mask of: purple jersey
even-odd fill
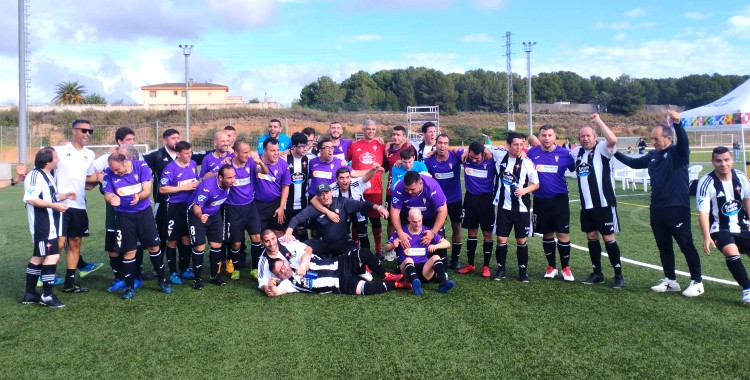
[[[352,145],[353,141],[345,138],[339,138],[339,145],[334,145],[332,154],[333,154],[334,159],[338,159],[346,161],[346,155],[348,151],[350,146]]]
[[[409,225],[402,227],[403,231],[409,236],[410,249],[404,250],[400,244],[396,249],[398,256],[398,262],[401,263],[407,258],[411,258],[415,264],[426,263],[430,255],[426,246],[439,243],[443,237],[439,234],[435,235],[428,245],[423,245],[419,242],[423,236],[425,231],[430,229],[423,225],[420,233],[412,234],[409,230]],[[392,244],[396,240],[398,240],[398,233],[394,232],[387,242]]]
[[[160,181],[160,186],[178,187],[193,182],[199,182],[198,171],[196,162],[190,159],[188,166],[184,167],[178,165],[177,161],[172,161],[163,169]],[[180,191],[176,193],[165,195],[165,200],[169,203],[177,204],[178,203],[186,203],[189,199],[193,191]]]
[[[143,183],[152,180],[152,173],[148,166],[144,161],[136,160],[132,160],[132,170],[128,173],[121,176],[114,174],[108,167],[104,171],[104,179],[102,188],[105,193],[111,193],[117,195],[120,199],[120,205],[115,207],[115,211],[127,213],[135,213],[150,208],[151,202],[150,197],[145,197],[141,199],[134,205],[129,204],[133,199],[135,194],[140,193],[144,188]]]
[[[467,192],[472,195],[493,194],[496,174],[494,159],[486,160],[483,159],[480,163],[475,164],[468,160],[463,164],[464,168],[464,178]]]
[[[215,214],[220,210],[221,206],[226,200],[230,191],[230,188],[220,189],[218,185],[218,178],[208,178],[200,183],[193,193],[188,212],[192,212],[192,205],[197,205],[202,207],[202,213],[210,216]]]
[[[232,166],[236,171],[235,182],[227,198],[226,202],[228,205],[237,206],[246,205],[250,203],[254,200],[255,188],[253,178],[258,167],[254,160],[248,160],[242,167],[236,167],[233,159]]]
[[[462,200],[461,171],[461,167],[462,163],[460,158],[465,149],[460,149],[455,153],[448,151],[448,158],[444,161],[439,161],[436,153],[423,161],[427,167],[428,171],[438,183],[442,189],[447,199],[448,203],[458,202]]]
[[[538,174],[540,185],[539,189],[534,192],[534,197],[549,199],[561,194],[568,194],[568,188],[565,176],[566,171],[575,169],[575,162],[568,150],[560,146],[556,146],[551,152],[546,152],[539,146],[534,146],[527,153],[527,157],[533,162]]]
[[[233,153],[228,153],[218,159],[213,152],[205,156],[202,161],[200,173],[200,178],[204,178],[207,173],[212,173],[217,172],[219,168],[223,165],[223,161],[228,157],[231,158],[235,157]]]
[[[292,182],[288,163],[282,159],[278,159],[275,164],[267,164],[269,171],[268,175],[258,172],[254,179],[256,188],[256,199],[263,202],[270,202],[280,197],[282,186],[289,186]]]
[[[329,162],[322,162],[320,157],[316,157],[309,161],[310,182],[308,188],[308,194],[315,195],[317,187],[320,183],[330,184],[336,182],[336,176],[335,174],[338,169],[342,167],[348,167],[347,163],[342,159],[334,158]]]
[[[398,183],[393,191],[392,200],[392,206],[396,209],[405,211],[412,208],[421,209],[424,219],[431,219],[437,215],[437,209],[446,203],[446,198],[442,190],[436,180],[432,178],[428,175],[420,174],[423,185],[422,191],[417,196],[410,196],[404,191],[405,186],[403,180]]]

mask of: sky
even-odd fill
[[[82,0],[63,2],[56,0],[28,0],[30,83],[30,104],[50,104],[57,83],[74,80],[110,101],[136,105],[143,102],[140,86],[168,82],[184,82],[185,58],[178,44],[194,44],[190,58],[190,77],[197,82],[210,82],[229,86],[229,95],[242,95],[246,101],[267,96],[287,106],[300,97],[301,88],[325,75],[339,83],[360,69],[372,73],[382,70],[424,66],[450,74],[476,69],[506,71],[506,32],[511,32],[512,70],[526,78],[526,55],[522,42],[536,42],[531,53],[531,73],[571,70],[582,76],[616,77],[624,73],[636,78],[680,77],[692,74],[750,74],[750,62],[746,59],[750,46],[750,4],[734,0],[589,1],[507,0],[137,0],[118,1]],[[2,0],[6,4],[0,14],[0,104],[18,104],[18,16],[16,0]]]

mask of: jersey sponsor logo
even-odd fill
[[[234,186],[245,186],[249,184],[250,184],[251,180],[250,176],[245,178],[235,178],[235,181]]]
[[[131,195],[136,194],[142,191],[142,185],[143,184],[140,183],[136,184],[119,188],[116,191],[119,196],[127,196]]]
[[[168,179],[166,178],[162,178],[161,180],[161,184],[163,185],[167,185],[168,181]]]
[[[219,206],[225,202],[226,198],[222,198],[224,199],[217,200],[210,203],[210,206]]]
[[[725,215],[730,217],[738,214],[742,207],[742,205],[739,201],[735,200],[731,200],[723,204],[721,208],[721,212]]]
[[[439,180],[444,179],[448,179],[453,178],[455,177],[453,172],[446,172],[444,173],[435,173],[435,178]]]
[[[271,174],[266,174],[258,173],[257,176],[258,179],[266,180],[267,181],[273,182],[275,181],[275,177],[270,175]]]
[[[408,248],[404,250],[405,255],[408,256],[425,256],[426,254],[426,249],[424,248],[415,248],[411,247],[413,248]]]
[[[369,152],[365,152],[364,154],[360,155],[359,159],[362,164],[371,164],[376,161],[374,155]]]
[[[512,186],[516,184],[517,180],[514,174],[510,172],[503,172],[502,179],[503,184],[507,186]]]
[[[319,170],[315,170],[314,172],[313,170],[312,176],[315,178],[319,178],[328,179],[328,180],[332,179],[332,173],[330,172],[323,171]],[[334,166],[332,165],[331,165],[332,167]]]
[[[204,195],[199,195],[197,199],[198,202],[202,202],[206,200],[207,197]]]
[[[298,185],[304,183],[306,179],[306,177],[304,173],[302,173],[296,172],[298,173],[293,173],[291,176],[293,184]]]
[[[178,182],[178,186],[182,186],[195,182],[197,182],[197,179],[193,178],[191,179],[180,181]]]
[[[477,169],[466,167],[465,170],[465,175],[474,177],[479,178],[487,178],[488,176],[488,171],[486,170]]]
[[[536,166],[536,168],[537,172],[552,173],[556,173],[558,169],[558,166],[554,165],[543,165],[541,164]]]
[[[578,176],[581,177],[586,177],[591,174],[592,166],[587,163],[583,162],[582,162],[577,166],[576,171]]]

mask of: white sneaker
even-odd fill
[[[564,281],[569,282],[573,282],[575,279],[571,271],[569,266],[566,267],[565,267],[561,270],[562,276]]]
[[[548,266],[544,275],[544,278],[547,279],[553,279],[557,276],[558,272],[558,271],[555,267],[549,266]]]
[[[747,305],[750,304],[750,289],[744,289],[743,291],[743,295],[742,302]]]
[[[387,252],[385,256],[385,260],[390,262],[396,260],[397,256],[395,250],[390,250],[392,251]]]
[[[360,275],[360,277],[364,280],[369,282],[373,280],[373,277],[371,273],[370,272],[366,272]]]
[[[651,287],[652,291],[661,293],[662,292],[672,292],[681,290],[679,283],[675,280],[671,280],[665,277],[660,283],[656,285]],[[702,291],[702,286],[701,289]]]
[[[686,290],[682,292],[682,295],[688,297],[695,297],[699,296],[704,293],[704,288],[702,282],[699,282],[691,281],[690,284]]]

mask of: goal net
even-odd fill
[[[735,135],[731,134],[708,134],[706,135],[701,135],[700,137],[701,147],[711,148],[719,146],[725,146],[730,148],[734,142]]]

